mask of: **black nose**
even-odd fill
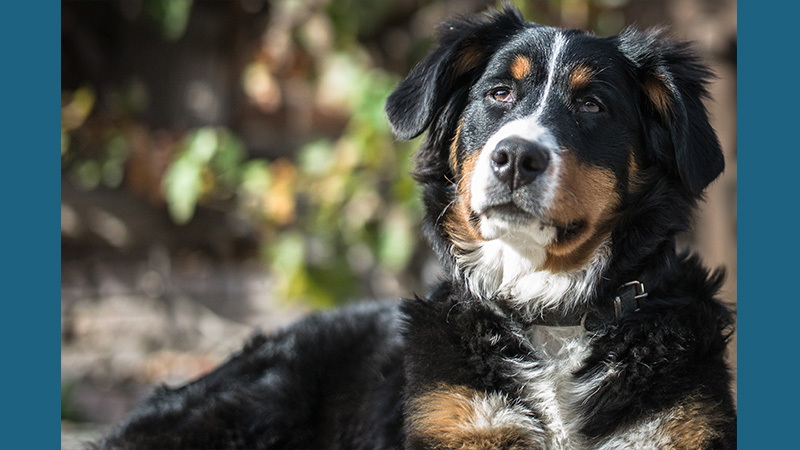
[[[550,159],[549,151],[542,145],[517,137],[509,137],[499,142],[491,155],[491,164],[496,177],[511,188],[515,189],[529,183],[546,170]]]

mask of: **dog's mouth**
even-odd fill
[[[509,228],[519,227],[521,229],[528,226],[533,223],[538,223],[540,230],[551,228],[555,230],[555,236],[558,242],[564,242],[579,234],[587,225],[587,221],[578,219],[564,223],[548,218],[542,214],[535,214],[524,209],[511,202],[502,204],[494,205],[485,209],[477,216],[496,221],[501,221]]]
[[[523,225],[537,219],[535,215],[522,209],[512,202],[496,205],[486,208],[480,215],[489,218],[501,220],[507,222],[512,225]]]

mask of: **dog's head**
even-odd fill
[[[386,111],[397,138],[410,139],[429,129],[427,140],[417,154],[416,178],[425,186],[427,235],[447,266],[464,278],[475,293],[487,298],[499,294],[527,302],[534,298],[557,303],[568,291],[585,296],[599,277],[627,246],[621,224],[638,239],[636,245],[653,248],[685,226],[692,207],[706,186],[723,170],[723,156],[701,100],[710,74],[686,45],[666,39],[657,31],[643,33],[630,28],[617,37],[601,38],[575,30],[565,30],[524,22],[518,11],[508,8],[482,17],[446,23],[441,30],[439,46],[403,80],[387,101]]]

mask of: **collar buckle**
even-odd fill
[[[648,296],[643,282],[636,280],[625,283],[619,287],[619,293],[614,299],[614,314],[616,319],[619,319],[627,313],[638,310],[640,306],[639,300]]]

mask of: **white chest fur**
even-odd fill
[[[458,269],[467,281],[467,286],[477,297],[486,299],[503,298],[524,317],[531,318],[550,310],[572,311],[581,309],[593,290],[610,257],[610,241],[605,242],[595,250],[593,257],[583,268],[572,272],[554,273],[540,269],[546,257],[544,248],[535,243],[524,245],[518,243],[510,244],[504,240],[497,239],[478,243],[462,244],[461,253],[457,252],[456,261]]]
[[[573,373],[580,368],[590,349],[591,336],[580,327],[559,327],[533,326],[529,333],[529,337],[537,353],[533,357],[523,360],[512,360],[512,365],[516,371],[513,375],[520,383],[520,396],[530,408],[536,412],[542,423],[546,448],[555,450],[582,448],[585,443],[579,432],[580,426],[577,407],[585,396],[590,395],[608,373],[604,371],[589,382],[576,382]]]

